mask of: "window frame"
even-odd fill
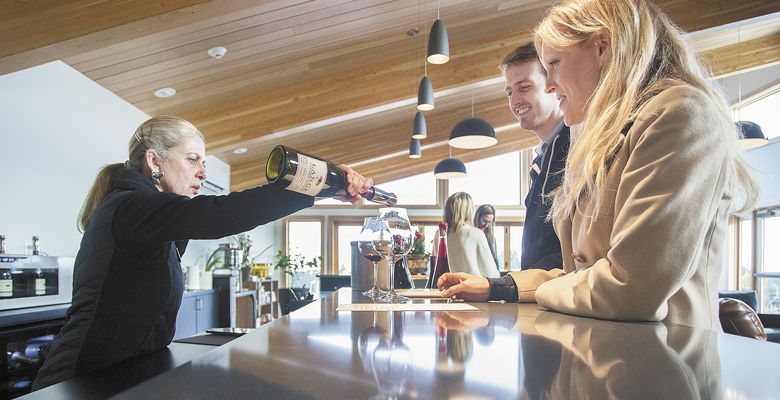
[[[289,229],[288,225],[292,222],[320,222],[320,234],[321,238],[320,243],[320,252],[322,261],[320,269],[320,274],[324,274],[328,268],[327,265],[328,260],[325,256],[325,248],[324,243],[326,239],[325,232],[325,216],[291,216],[283,218],[282,231],[282,247],[285,255],[289,255],[288,248],[289,243],[288,238]]]

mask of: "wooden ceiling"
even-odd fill
[[[110,1],[88,0],[24,1],[0,0],[0,75],[59,59],[149,114],[173,114],[192,121],[207,137],[207,152],[231,164],[231,190],[239,190],[265,182],[262,167],[271,148],[280,143],[338,162],[349,164],[379,182],[428,171],[450,151],[444,142],[455,122],[473,113],[499,128],[499,145],[479,151],[453,150],[453,155],[466,161],[534,145],[532,134],[519,128],[508,110],[497,65],[503,55],[529,39],[530,31],[554,0],[442,0],[440,14],[449,32],[451,59],[448,64],[427,66],[436,93],[437,109],[426,113],[429,136],[423,142],[423,158],[413,161],[407,156],[418,83],[423,73],[424,35],[437,14],[435,0],[224,0]],[[780,0],[658,0],[658,4],[685,30],[695,32],[691,38],[719,75],[780,62],[780,16]],[[228,55],[220,59],[209,58],[206,51],[213,46],[226,46]],[[174,87],[178,93],[172,98],[155,98],[155,89]],[[749,25],[736,29],[737,22],[763,16]],[[232,153],[239,146],[249,150],[239,155]],[[407,31],[416,27],[420,33],[411,37]]]

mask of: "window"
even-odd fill
[[[351,206],[351,204],[343,201],[332,198],[321,198],[323,199],[316,200],[314,204],[316,206],[325,206],[329,207],[334,206]]]
[[[307,262],[318,257],[322,257],[323,249],[322,250],[323,234],[322,230],[323,222],[321,219],[309,220],[293,219],[295,220],[288,220],[286,226],[286,234],[285,239],[287,254],[292,255],[302,255]]]
[[[382,190],[396,194],[400,206],[407,205],[437,205],[437,186],[435,177],[433,176],[433,172],[430,172],[393,181],[383,183],[376,185],[382,189]]]
[[[336,257],[335,264],[337,267],[337,273],[341,275],[351,275],[351,269],[352,252],[351,241],[359,241],[362,226],[361,222],[348,222],[336,224],[337,251],[335,255]]]
[[[513,271],[516,270],[520,270],[521,264],[522,248],[523,230],[523,226],[510,226],[509,229],[510,234],[509,237],[509,269]]]
[[[752,223],[751,219],[739,220],[738,230],[739,228],[739,245],[738,274],[738,285],[740,290],[749,290],[753,288],[753,279],[752,275],[753,267],[753,256]]]
[[[780,241],[780,210],[764,210],[755,212],[755,222],[756,268],[755,276],[759,299],[759,306],[764,313],[780,313],[780,249],[774,244]]]
[[[466,164],[468,176],[463,178],[448,180],[449,195],[458,192],[465,192],[470,194],[476,206],[487,203],[496,206],[520,206],[520,152],[512,152],[467,163]]]
[[[780,135],[780,116],[777,112],[780,107],[780,90],[771,94],[756,101],[742,107],[734,112],[734,120],[751,121],[760,125],[765,136],[769,139],[771,139]]]

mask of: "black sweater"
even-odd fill
[[[189,239],[215,239],[249,230],[312,205],[313,198],[269,185],[222,196],[199,196],[194,198],[158,191],[148,178],[134,171],[126,170],[113,190],[100,204],[87,226],[75,261],[72,304],[68,310],[65,323],[34,383],[34,389],[45,387],[84,373],[166,347],[174,336],[176,318],[183,294],[183,276],[179,260]]]
[[[529,192],[525,200],[526,214],[522,242],[521,269],[543,269],[562,268],[562,260],[560,242],[550,222],[546,221],[553,200],[549,196],[562,182],[564,169],[569,147],[569,128],[563,125],[557,136],[547,148],[543,156],[539,174],[536,180],[532,182]]]

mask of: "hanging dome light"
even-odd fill
[[[421,111],[426,111],[433,110],[435,106],[434,103],[434,98],[432,84],[430,80],[427,76],[424,76],[420,82],[418,93],[418,102],[417,109]]]
[[[409,154],[409,158],[416,159],[421,158],[421,145],[418,139],[412,138],[410,142]]]
[[[735,123],[740,134],[739,139],[739,144],[742,149],[748,149],[762,146],[769,142],[759,125],[751,121],[739,121]]]
[[[438,179],[450,179],[464,177],[467,175],[466,167],[461,161],[454,158],[448,158],[440,161],[436,166],[434,172],[434,176]]]
[[[450,134],[449,145],[456,148],[465,149],[477,149],[486,148],[494,145],[498,142],[494,128],[485,120],[478,118],[467,118],[455,125]]]
[[[449,61],[449,50],[448,35],[445,27],[442,21],[438,17],[432,26],[430,31],[428,43],[428,52],[427,61],[432,64],[443,64]]]
[[[419,140],[427,138],[427,130],[426,121],[424,116],[422,112],[417,111],[414,118],[413,127],[412,138]]]

